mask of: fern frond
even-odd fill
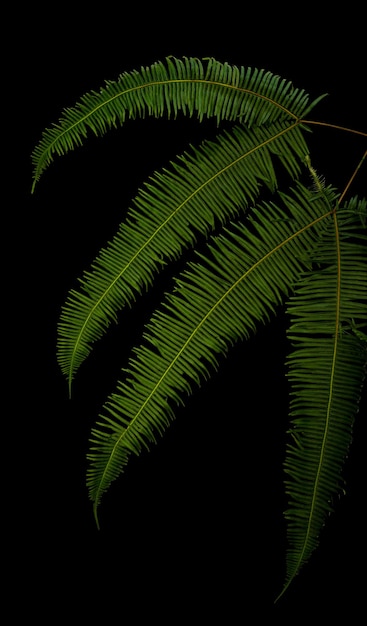
[[[256,128],[249,131],[237,126],[230,132],[223,132],[215,142],[204,142],[201,147],[183,155],[170,168],[156,173],[134,199],[134,208],[129,211],[117,234],[107,248],[102,250],[92,265],[80,280],[80,290],[72,289],[63,307],[58,328],[58,361],[71,386],[75,373],[92,349],[92,344],[102,336],[121,308],[135,299],[136,295],[151,285],[155,273],[169,260],[177,259],[185,248],[192,246],[200,235],[207,235],[209,230],[233,217],[255,200],[263,182],[274,192],[276,185],[276,176],[273,164],[274,158],[279,158],[292,177],[299,175],[299,164],[308,150],[299,127],[289,127],[284,124],[274,124],[267,128]]]
[[[58,122],[43,132],[41,139],[32,153],[33,173],[33,190],[41,175],[54,159],[55,155],[62,155],[82,145],[90,132],[102,137],[109,129],[121,126],[127,119],[142,118],[148,116],[174,118],[180,112],[190,117],[196,116],[201,121],[205,118],[215,118],[218,124],[223,120],[242,122],[248,127],[272,123],[280,119],[299,120],[319,99],[311,104],[305,91],[294,88],[292,83],[268,71],[234,66],[211,59],[181,58],[168,57],[164,63],[160,61],[148,67],[121,74],[116,81],[106,81],[100,92],[92,91],[82,96],[73,108],[65,108]]]
[[[238,126],[221,134],[215,142],[204,142],[202,146],[184,154],[168,169],[155,173],[134,199],[134,206],[128,213],[117,234],[107,247],[101,251],[89,270],[80,278],[80,288],[71,290],[63,307],[58,327],[58,361],[63,372],[67,376],[70,387],[76,372],[91,350],[94,342],[100,339],[123,306],[130,304],[142,291],[151,285],[155,274],[169,261],[177,259],[184,250],[194,245],[199,236],[206,236],[210,230],[236,216],[256,199],[264,182],[273,193],[277,184],[273,161],[279,159],[293,178],[299,174],[299,164],[308,150],[300,128],[278,123],[248,131]]]
[[[139,454],[143,448],[156,441],[156,434],[162,434],[174,416],[173,403],[183,403],[183,396],[191,393],[192,385],[200,385],[217,367],[219,355],[225,354],[234,343],[247,337],[256,330],[257,324],[266,320],[289,293],[300,272],[305,270],[305,251],[312,248],[325,221],[330,220],[330,209],[324,198],[314,198],[310,191],[299,184],[292,195],[279,194],[284,204],[265,203],[253,209],[244,224],[232,224],[212,239],[206,255],[197,252],[198,261],[190,264],[177,280],[175,289],[165,300],[161,309],[156,311],[146,329],[143,344],[135,350],[123,379],[107,401],[96,427],[92,431],[87,482],[96,513],[102,495],[123,470],[131,453]],[[335,202],[335,193],[332,189],[326,191],[331,202]]]
[[[317,547],[320,533],[332,508],[332,501],[342,488],[341,472],[351,440],[352,427],[358,407],[367,364],[367,345],[353,330],[353,326],[367,330],[367,237],[361,226],[360,212],[366,213],[367,202],[354,200],[334,213],[333,219],[312,256],[315,267],[302,277],[289,301],[288,311],[291,318],[291,325],[288,334],[294,348],[288,359],[291,396],[290,414],[292,427],[284,465],[287,476],[286,489],[290,501],[285,516],[288,526],[287,574],[283,593]]]

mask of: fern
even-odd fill
[[[276,124],[266,128],[259,128],[246,132],[237,125],[230,135],[227,131],[215,142],[205,142],[201,149],[185,154],[169,168],[155,174],[134,200],[134,208],[130,210],[118,233],[108,247],[102,250],[90,269],[80,280],[80,289],[71,291],[63,309],[59,324],[58,357],[62,370],[68,377],[70,386],[77,370],[91,351],[93,343],[103,336],[111,322],[117,320],[117,313],[124,305],[132,303],[138,294],[152,285],[155,274],[168,262],[178,259],[184,250],[194,246],[200,236],[206,235],[214,228],[241,213],[257,198],[264,183],[272,192],[278,187],[273,161],[277,156],[293,179],[300,173],[300,167],[294,159],[296,154],[301,160],[307,148],[299,128]]]
[[[213,59],[207,59],[205,63],[195,58],[178,59],[171,57],[164,63],[158,62],[139,71],[125,72],[115,81],[107,81],[101,91],[86,93],[75,107],[65,109],[58,123],[45,131],[41,140],[31,155],[34,167],[34,186],[56,155],[62,155],[81,145],[91,131],[100,137],[109,130],[125,123],[126,119],[143,118],[147,115],[158,117],[176,117],[179,112],[191,117],[196,113],[199,120],[214,118],[218,124],[224,120],[244,122],[247,127],[268,124],[282,117],[290,117],[295,121],[305,115],[317,102],[309,103],[309,96],[302,90],[294,89],[290,82],[263,70],[231,66],[228,62],[223,64]]]
[[[288,334],[294,348],[288,359],[291,394],[290,415],[292,419],[291,441],[288,445],[285,469],[291,480],[286,481],[286,491],[290,498],[290,506],[286,513],[289,543],[286,589],[318,545],[321,530],[330,511],[333,498],[342,490],[341,470],[351,442],[352,428],[359,404],[367,359],[367,345],[357,336],[344,331],[350,327],[350,314],[356,315],[365,327],[367,320],[367,256],[366,235],[361,233],[359,217],[355,211],[356,207],[366,210],[366,202],[360,203],[355,199],[345,208],[339,208],[320,242],[312,261],[318,266],[305,274],[297,284],[288,306],[291,323]]]
[[[310,192],[299,186],[297,195],[283,198],[290,216],[276,205],[267,204],[252,210],[249,216],[249,225],[235,225],[227,228],[209,243],[210,257],[199,255],[200,261],[189,265],[189,269],[178,278],[176,289],[163,305],[164,309],[155,314],[145,334],[147,344],[138,348],[126,374],[127,381],[119,382],[116,392],[108,399],[100,425],[105,427],[93,430],[93,452],[89,457],[93,462],[88,479],[91,497],[97,507],[103,493],[120,472],[131,452],[139,454],[143,445],[156,440],[155,431],[162,433],[173,414],[170,399],[180,402],[182,393],[190,393],[192,384],[199,384],[216,366],[216,354],[226,352],[230,345],[254,332],[258,323],[267,319],[288,292],[303,266],[302,260],[313,243],[311,228],[321,227],[319,218],[331,212],[326,203],[309,202]]]
[[[344,191],[335,189],[313,167],[307,138],[313,125],[326,125],[305,118],[324,96],[310,102],[309,96],[288,81],[264,70],[234,66],[211,59],[170,57],[147,68],[124,73],[95,92],[86,93],[74,107],[64,110],[57,124],[45,131],[32,154],[33,190],[54,159],[82,145],[91,133],[99,136],[138,117],[154,116],[175,119],[178,115],[217,120],[217,137],[189,149],[152,176],[137,192],[114,238],[104,247],[67,296],[58,325],[57,358],[70,387],[79,368],[125,306],[131,306],[144,291],[152,288],[163,266],[184,258],[189,249],[193,257],[174,279],[173,287],[155,310],[116,385],[103,406],[91,434],[88,456],[87,485],[97,524],[102,496],[120,476],[132,454],[138,455],[158,440],[175,417],[175,408],[215,373],[235,342],[245,341],[282,308],[288,312],[291,351],[287,358],[287,373],[291,387],[289,413],[290,427],[284,466],[288,508],[285,513],[288,537],[287,572],[280,598],[316,549],[334,499],[340,490],[342,467],[350,446],[353,424],[358,410],[367,367],[366,199],[355,197],[346,202],[345,195],[364,162],[366,151]],[[365,133],[333,126],[366,138]]]

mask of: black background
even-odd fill
[[[73,106],[80,96],[125,72],[164,59],[167,55],[211,57],[234,64],[269,69],[309,92],[312,98],[326,92],[330,95],[311,113],[313,118],[365,131],[365,43],[362,14],[324,16],[321,10],[239,9],[237,4],[204,8],[205,16],[198,17],[196,5],[162,9],[99,7],[100,15],[76,11],[77,6],[22,15],[28,32],[21,36],[11,20],[12,45],[22,49],[7,87],[18,107],[15,124],[9,109],[9,121],[14,127],[10,162],[14,183],[9,175],[10,228],[4,230],[5,245],[10,243],[12,276],[5,334],[13,325],[10,372],[14,390],[5,387],[9,447],[12,477],[7,516],[11,532],[16,527],[10,583],[25,594],[28,614],[50,624],[74,611],[85,624],[93,616],[102,624],[185,623],[257,624],[267,616],[293,620],[297,614],[303,617],[348,615],[352,621],[364,613],[365,563],[366,554],[364,505],[365,481],[366,392],[355,426],[353,443],[345,468],[346,494],[336,503],[316,553],[279,604],[272,604],[283,583],[286,545],[282,511],[286,508],[282,470],[287,424],[287,384],[283,373],[287,348],[284,315],[259,331],[256,338],[234,349],[216,376],[189,399],[166,434],[150,452],[132,459],[124,474],[105,495],[100,510],[101,531],[97,531],[85,485],[85,457],[91,427],[142,332],[142,327],[170,280],[158,282],[156,294],[142,297],[135,310],[122,313],[120,326],[112,328],[77,374],[72,401],[56,362],[56,323],[67,293],[98,252],[114,234],[133,196],[149,175],[189,146],[214,132],[214,125],[190,120],[135,120],[99,139],[91,137],[83,147],[53,162],[31,196],[31,153],[44,128],[57,121],[63,107]],[[366,142],[341,132],[315,128],[311,141],[314,165],[327,181],[343,189],[366,147]],[[354,193],[366,194],[366,166],[353,187]]]

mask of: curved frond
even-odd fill
[[[212,238],[206,255],[197,253],[198,261],[190,264],[177,280],[175,288],[152,317],[144,335],[144,343],[134,351],[123,381],[118,383],[116,391],[108,398],[96,427],[92,431],[91,446],[89,455],[88,486],[96,511],[104,492],[123,470],[131,453],[139,454],[143,447],[155,442],[157,434],[162,434],[174,416],[173,404],[183,402],[183,397],[191,392],[193,385],[198,385],[214,371],[218,363],[218,356],[226,353],[231,345],[255,331],[258,323],[266,320],[289,293],[300,272],[305,270],[306,251],[312,248],[325,222],[332,219],[329,205],[323,197],[317,198],[300,183],[291,195],[279,194],[284,204],[265,203],[252,210],[243,224],[233,224],[223,229],[223,233]],[[325,191],[331,203],[335,202],[336,194],[331,188]]]
[[[288,526],[287,572],[284,592],[318,545],[319,535],[332,508],[332,502],[343,486],[341,472],[351,440],[352,427],[358,407],[367,364],[367,342],[362,340],[367,329],[367,236],[362,226],[361,215],[366,216],[366,202],[354,200],[343,208],[338,209],[312,257],[314,268],[302,277],[290,299],[288,309],[291,319],[289,337],[293,344],[293,350],[288,359],[291,394],[290,414],[291,418],[290,442],[287,447],[285,469],[287,475],[286,490],[289,497],[289,507],[285,514]]]
[[[313,105],[304,90],[295,89],[291,83],[268,71],[234,66],[211,59],[181,58],[168,57],[164,63],[160,61],[142,69],[122,73],[116,81],[107,81],[100,91],[92,91],[83,95],[74,107],[65,109],[57,123],[43,132],[41,139],[32,153],[33,173],[33,190],[41,175],[57,155],[62,155],[82,145],[90,132],[98,136],[104,135],[109,129],[123,125],[127,119],[142,118],[147,116],[175,118],[179,112],[191,117],[195,115],[201,121],[205,118],[215,118],[218,123],[224,120],[242,122],[249,127],[277,121],[286,118],[298,121]]]
[[[116,236],[99,254],[88,271],[81,277],[79,288],[71,290],[63,307],[58,327],[58,360],[61,368],[71,384],[76,372],[91,351],[93,343],[102,336],[123,306],[130,303],[145,289],[151,285],[155,274],[169,261],[177,259],[184,250],[194,245],[199,236],[207,236],[210,230],[236,216],[258,197],[261,186],[265,183],[272,192],[277,188],[276,176],[273,161],[278,159],[293,178],[299,174],[299,164],[308,151],[300,127],[277,123],[269,126],[247,130],[238,125],[229,132],[225,131],[214,141],[205,141],[200,148],[193,148],[171,164],[169,169],[155,173],[134,199],[134,207],[130,209]]]

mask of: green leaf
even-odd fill
[[[289,293],[300,272],[305,269],[305,251],[313,247],[324,222],[331,219],[329,205],[324,198],[314,198],[311,192],[299,184],[291,195],[280,194],[283,204],[265,203],[252,210],[243,224],[233,224],[223,229],[223,234],[213,237],[207,254],[197,253],[198,261],[190,265],[177,280],[173,291],[153,316],[144,335],[144,343],[135,349],[124,377],[106,403],[96,428],[92,431],[88,485],[96,512],[102,496],[111,483],[120,475],[132,452],[136,454],[156,440],[156,434],[162,434],[174,416],[173,404],[183,402],[183,396],[190,394],[193,386],[208,378],[218,365],[218,356],[226,353],[232,344],[247,337],[256,330],[257,324],[266,320]],[[331,189],[327,191],[330,202],[335,201],[335,193]]]
[[[184,250],[194,246],[198,239],[232,218],[243,213],[247,206],[257,198],[264,183],[273,193],[277,185],[276,168],[279,160],[293,178],[300,174],[299,164],[308,150],[300,128],[284,122],[250,130],[237,126],[230,132],[224,131],[215,142],[204,142],[202,146],[186,153],[161,172],[156,172],[151,179],[140,191],[114,239],[99,254],[88,271],[80,278],[80,286],[71,290],[63,307],[58,327],[58,361],[63,372],[67,376],[70,388],[76,372],[91,351],[94,342],[101,338],[122,308],[132,303],[138,294],[152,285],[154,277],[167,262],[178,259]]]
[[[291,420],[290,441],[287,447],[285,469],[287,476],[286,491],[291,501],[285,515],[288,525],[287,574],[283,594],[318,545],[320,533],[331,510],[333,500],[343,488],[341,472],[351,442],[352,428],[359,404],[362,387],[366,376],[367,348],[365,341],[351,331],[352,324],[367,329],[367,255],[366,236],[361,227],[359,212],[366,209],[367,202],[355,200],[344,208],[339,208],[312,256],[314,267],[302,277],[289,301],[288,311],[291,319],[288,335],[294,347],[288,359],[291,394],[290,416]]]
[[[33,172],[33,191],[37,182],[56,155],[60,156],[82,145],[90,133],[101,136],[110,129],[123,125],[127,119],[143,118],[147,116],[175,118],[179,112],[190,117],[196,116],[201,121],[205,118],[215,118],[219,124],[223,120],[243,123],[248,127],[272,123],[280,119],[298,120],[313,106],[304,90],[295,89],[291,83],[268,71],[234,66],[211,59],[181,58],[168,57],[164,63],[160,61],[142,69],[122,73],[116,81],[106,81],[105,86],[98,91],[87,92],[74,107],[65,109],[57,123],[44,131],[32,154]]]

